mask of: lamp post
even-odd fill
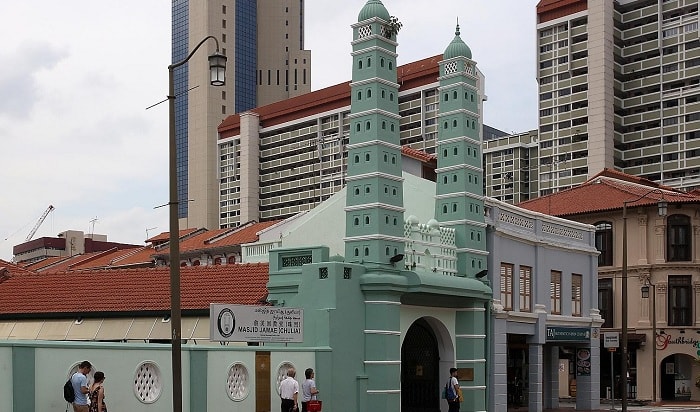
[[[656,402],[656,392],[657,370],[656,362],[657,358],[656,338],[657,334],[656,323],[656,298],[655,285],[648,279],[643,287],[642,285],[641,292],[642,298],[649,298],[650,296],[649,291],[651,286],[652,304],[652,320],[651,318],[652,326],[652,363],[653,367],[652,376],[652,401],[654,405]]]
[[[622,259],[622,320],[621,365],[621,383],[622,405],[622,411],[627,412],[628,380],[627,374],[628,348],[628,312],[627,281],[628,276],[627,241],[627,205],[635,203],[653,193],[661,193],[661,199],[657,202],[659,216],[666,216],[667,204],[663,197],[663,192],[659,189],[653,189],[635,199],[623,202],[623,236]]]
[[[213,36],[207,36],[192,50],[186,58],[168,66],[169,74],[169,91],[168,95],[169,107],[169,242],[171,313],[172,368],[173,380],[173,412],[182,412],[182,374],[181,351],[181,318],[180,285],[180,261],[179,238],[178,207],[177,163],[177,156],[175,110],[174,69],[186,63],[206,40],[213,39],[216,44],[216,52],[208,57],[210,69],[210,83],[214,86],[221,86],[225,84],[225,76],[226,56],[220,53],[218,40]]]

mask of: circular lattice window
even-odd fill
[[[287,373],[288,369],[293,368],[294,368],[293,364],[292,364],[288,362],[284,362],[278,367],[277,379],[276,384],[277,382],[276,389],[279,396],[280,392],[279,394],[279,388],[282,381],[287,377]]]
[[[228,369],[227,386],[227,393],[230,399],[236,401],[240,401],[246,398],[248,394],[249,383],[249,376],[247,368],[242,363],[235,363]]]
[[[156,364],[151,362],[143,362],[137,367],[134,378],[134,391],[137,398],[144,403],[152,403],[156,401],[160,395],[162,390],[160,370]]]

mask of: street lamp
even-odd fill
[[[209,56],[210,76],[210,83],[214,86],[221,86],[225,84],[225,76],[226,56],[220,53],[218,40],[213,36],[207,36],[193,49],[185,59],[168,66],[169,74],[169,92],[168,96],[169,106],[169,246],[170,274],[171,314],[172,366],[173,380],[173,412],[182,412],[182,376],[181,343],[180,261],[179,238],[178,205],[177,166],[176,124],[175,119],[175,102],[174,69],[186,63],[206,40],[213,39],[216,44],[216,52]]]
[[[649,279],[645,279],[645,283],[641,288],[641,294],[642,298],[650,298],[650,286],[652,293],[652,320],[651,318],[652,326],[652,363],[653,367],[652,376],[652,402],[656,404],[656,385],[657,377],[656,358],[657,354],[656,341],[657,332],[656,327],[656,297],[655,286]]]
[[[622,411],[627,412],[627,400],[628,392],[627,388],[628,382],[627,372],[628,352],[628,312],[627,281],[628,262],[627,257],[627,205],[635,203],[653,193],[661,193],[661,198],[657,203],[659,216],[665,216],[667,211],[667,203],[663,197],[663,192],[659,189],[653,189],[635,199],[623,202],[623,238],[622,261],[622,312],[621,375]]]

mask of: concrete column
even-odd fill
[[[648,260],[647,259],[648,254],[647,247],[647,215],[638,215],[638,228],[640,236],[638,240],[639,242],[638,260],[637,264],[642,265],[646,265]]]
[[[667,326],[667,310],[659,310],[659,308],[663,308],[667,303],[667,282],[660,282],[656,284],[655,290],[656,288],[657,308],[657,328],[662,328]]]
[[[482,411],[487,409],[486,389],[488,380],[486,374],[486,337],[485,333],[486,319],[486,312],[483,301],[473,300],[468,307],[462,308],[456,312],[455,329],[456,368],[473,369],[473,380],[465,380],[461,375],[459,383],[463,393],[464,399],[463,405],[467,405],[475,411]]]
[[[488,410],[493,411],[497,411],[501,405],[507,405],[507,320],[507,313],[503,312],[501,305],[499,313],[494,307],[494,317],[491,338],[491,346],[490,367],[488,380],[489,384],[489,391]]]
[[[365,304],[365,326],[364,335],[365,357],[365,375],[369,377],[366,382],[367,388],[365,392],[367,409],[371,411],[390,410],[399,410],[401,398],[400,388],[401,376],[401,340],[400,313],[401,309],[398,297],[390,292],[365,292],[365,301],[376,302],[386,302],[382,304]]]
[[[655,249],[654,253],[655,259],[655,263],[665,263],[666,245],[666,235],[665,237],[666,229],[663,220],[659,219],[660,224],[655,225]]]
[[[577,376],[576,385],[576,410],[595,410],[600,409],[600,367],[601,363],[600,356],[599,339],[591,339],[588,350],[590,350],[590,355],[591,369],[590,376]]]
[[[545,396],[545,392],[551,392],[552,387],[551,376],[546,377],[544,372],[546,367],[543,354],[543,346],[538,344],[529,344],[528,363],[529,363],[528,376],[529,392],[528,407],[528,411],[539,412],[544,409],[543,403]],[[553,378],[558,381],[558,375],[555,370]],[[548,381],[543,380],[548,378]]]
[[[534,405],[540,409],[529,409],[533,411],[542,411],[543,409],[555,409],[559,407],[559,346],[547,346],[541,351],[541,355],[539,361],[543,368],[540,377],[544,383],[542,394],[542,400],[540,405]],[[530,378],[533,379],[532,371],[533,361],[536,361],[533,357],[533,350],[531,346],[530,351],[530,367],[531,369]],[[529,400],[531,406],[533,401]],[[532,380],[529,382],[532,384]]]

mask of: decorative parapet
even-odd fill
[[[520,235],[530,236],[538,241],[570,247],[574,244],[585,244],[591,252],[595,252],[594,243],[594,237],[595,229],[592,225],[584,224],[524,209],[487,197],[485,201],[485,222],[496,230],[506,232],[510,231],[516,232]]]
[[[242,259],[243,263],[247,263],[260,262],[268,261],[269,257],[269,252],[274,248],[281,247],[282,241],[276,241],[274,242],[260,243],[256,243],[245,245],[241,245]]]
[[[557,236],[566,237],[573,239],[579,240],[583,240],[583,233],[579,230],[574,229],[544,222],[543,221],[542,228],[542,232],[545,233]]]
[[[509,224],[531,230],[534,230],[534,220],[530,219],[510,213],[505,212],[501,210],[498,215],[498,219],[500,222]]]

